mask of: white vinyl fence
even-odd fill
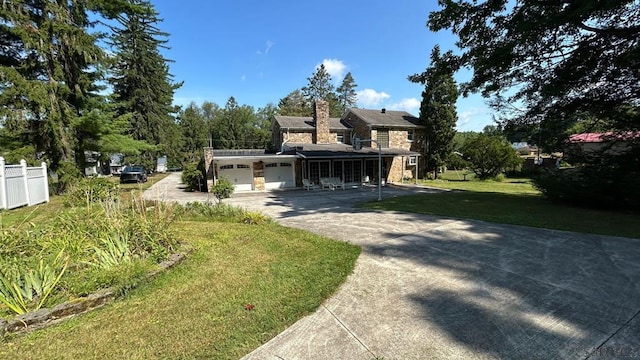
[[[49,194],[46,164],[43,162],[40,167],[27,167],[25,160],[21,160],[20,165],[6,165],[4,158],[0,157],[0,209],[11,209],[23,206],[29,206],[49,201]]]

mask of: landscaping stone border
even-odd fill
[[[0,319],[0,338],[9,333],[23,333],[47,327],[67,320],[81,314],[100,308],[116,299],[120,294],[113,288],[102,289],[85,297],[66,302],[55,306],[51,309],[44,308],[37,311],[16,316],[10,320]],[[147,280],[152,279],[168,269],[182,262],[193,249],[189,246],[183,246],[182,252],[171,254],[168,259],[158,264],[159,268],[149,273]]]

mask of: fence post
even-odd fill
[[[26,194],[27,202],[27,206],[31,206],[31,202],[29,190],[29,184],[27,170],[27,165],[26,160],[22,159],[20,162],[21,170],[22,175],[24,179],[24,190]]]
[[[42,161],[41,166],[43,170],[44,178],[44,186],[45,192],[46,202],[49,202],[50,200],[49,189],[48,183],[48,179],[47,166],[45,162],[43,162]]]
[[[2,157],[0,157],[0,209],[6,209],[7,207],[6,181],[5,172],[5,159]]]

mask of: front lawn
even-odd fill
[[[177,230],[198,249],[181,265],[129,293],[126,299],[57,326],[26,335],[8,338],[0,348],[0,357],[16,359],[52,358],[61,359],[94,358],[126,359],[171,358],[238,359],[274,336],[303,316],[312,312],[341,284],[352,271],[359,249],[352,245],[334,241],[302,231],[283,227],[276,224],[251,225],[223,222],[184,221],[178,224]]]
[[[452,191],[433,194],[425,194],[387,199],[380,202],[374,202],[362,205],[367,208],[381,210],[389,210],[409,212],[465,219],[473,219],[493,222],[597,234],[640,238],[640,214],[589,209],[555,204],[548,201],[533,187],[528,179],[506,179],[502,181],[464,181],[456,179],[459,174],[449,175],[444,178],[455,177],[451,180],[429,180],[419,182],[424,186],[447,189]]]
[[[185,206],[143,203],[127,193],[138,192],[137,188],[116,188],[115,192],[99,192],[112,200],[86,207],[64,207],[69,198],[52,197],[52,203],[5,212],[0,237],[0,273],[5,274],[25,274],[44,256],[46,260],[59,253],[66,262],[60,281],[43,305],[48,308],[105,286],[114,286],[124,297],[105,307],[54,326],[25,335],[7,334],[1,341],[0,358],[23,359],[46,358],[117,358],[136,359],[159,358],[239,358],[277,334],[303,316],[313,311],[334,292],[352,271],[360,251],[358,247],[278,225],[262,215],[223,205],[189,204]],[[151,281],[145,280],[145,274],[156,266],[151,260],[165,257],[165,249],[175,248],[177,240],[191,244],[195,249],[183,263]],[[103,181],[87,182],[97,192],[108,189]],[[9,305],[0,305],[0,315],[10,317]],[[21,277],[5,277],[19,284]],[[130,204],[124,199],[133,198]]]

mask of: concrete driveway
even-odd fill
[[[251,359],[640,359],[640,240],[600,236],[401,213],[353,209],[354,202],[377,199],[375,189],[354,189],[344,191],[296,191],[247,195],[239,194],[225,202],[266,213],[284,225],[303,229],[362,246],[362,252],[354,272],[337,292],[320,308],[245,357]],[[206,200],[205,194],[186,194],[177,190],[179,175],[173,174],[145,193],[145,197],[181,201]],[[383,197],[433,191],[422,188],[389,188],[384,189]]]

